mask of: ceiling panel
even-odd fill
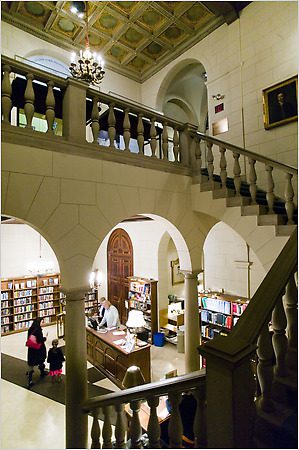
[[[238,17],[238,11],[245,7],[249,2],[235,2],[155,1],[89,1],[88,6],[88,24],[91,49],[100,52],[105,61],[106,67],[135,80],[142,82],[160,70],[171,61],[205,37],[209,33],[227,21]],[[86,22],[70,12],[72,2],[58,1],[1,1],[2,19],[36,36],[70,51],[75,51],[85,47]]]

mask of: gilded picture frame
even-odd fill
[[[177,258],[176,260],[172,260],[171,263],[171,275],[172,285],[176,285],[182,283],[184,283],[184,275],[180,271],[179,259]]]
[[[298,77],[297,75],[284,81],[271,86],[263,90],[263,108],[264,128],[267,130],[298,120],[298,108],[297,104],[298,92]]]

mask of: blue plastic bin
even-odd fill
[[[164,333],[160,332],[157,332],[153,334],[153,343],[154,345],[159,347],[163,347],[165,342],[165,337]]]

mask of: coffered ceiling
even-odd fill
[[[106,67],[137,81],[144,81],[225,22],[230,23],[238,17],[238,12],[250,2],[223,2],[163,1],[89,1],[88,8],[89,36],[91,49],[100,53],[105,60]],[[84,48],[86,29],[84,19],[80,19],[69,10],[73,2],[63,1],[1,1],[2,19],[38,37],[67,50],[76,50]]]

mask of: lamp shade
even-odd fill
[[[145,380],[141,371],[139,367],[137,366],[130,366],[127,370],[126,372],[122,383],[125,388],[129,388],[145,384]]]
[[[130,312],[129,310],[128,321],[126,322],[126,326],[129,328],[140,328],[145,326],[146,324],[145,320],[144,319],[142,311],[135,310],[131,310]]]

